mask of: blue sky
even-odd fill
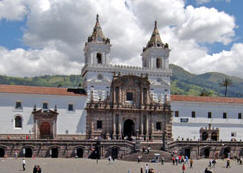
[[[153,27],[154,20],[157,20],[162,40],[170,45],[171,51],[170,58],[170,62],[179,65],[193,73],[201,73],[215,71],[225,73],[231,75],[241,76],[243,72],[243,33],[243,23],[241,9],[243,5],[243,1],[237,0],[158,0],[154,1],[142,0],[118,0],[114,1],[100,0],[60,0],[56,1],[52,0],[42,0],[33,2],[32,0],[0,0],[0,59],[2,63],[0,65],[0,75],[21,76],[35,76],[47,74],[79,74],[84,61],[83,48],[85,42],[92,31],[95,21],[95,14],[100,13],[100,21],[104,34],[111,39],[112,46],[111,53],[112,64],[124,64],[141,66],[141,51],[150,37]],[[49,64],[55,64],[55,68]]]

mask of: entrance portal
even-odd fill
[[[51,152],[50,154],[52,158],[58,158],[58,148],[53,148],[52,147]]]
[[[83,156],[83,149],[81,148],[77,148],[77,156],[78,158],[82,158]]]
[[[204,156],[205,158],[209,158],[210,154],[210,148],[205,148],[204,151]]]
[[[186,148],[188,149],[185,149],[185,157],[186,155],[189,159],[190,158],[190,154],[191,152],[190,148]]]
[[[5,154],[5,150],[2,148],[0,148],[0,157],[4,157]]]
[[[51,132],[50,129],[51,131],[50,124],[48,122],[43,122],[40,126],[40,138],[51,138]]]
[[[230,148],[228,147],[226,148],[224,148],[223,155],[224,158],[230,158]]]
[[[111,151],[111,156],[113,159],[117,159],[118,157],[118,155],[119,151],[117,147],[113,147]]]
[[[135,136],[135,125],[133,121],[134,120],[128,119],[124,122],[123,133],[124,137],[127,137],[129,141],[130,140],[133,139],[130,137]]]
[[[32,157],[32,149],[30,148],[24,148],[25,150],[24,156],[30,158]]]

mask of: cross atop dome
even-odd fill
[[[106,38],[103,33],[102,29],[99,22],[99,16],[97,13],[96,18],[96,23],[93,29],[93,31],[92,35],[88,37],[88,42],[101,42],[107,44],[111,43],[110,42],[109,38]]]
[[[157,21],[155,21],[154,25],[154,29],[150,39],[143,51],[144,51],[148,48],[153,47],[159,47],[168,48],[168,44],[167,43],[165,44],[162,42],[159,32],[157,25]]]

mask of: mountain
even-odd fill
[[[228,87],[228,92],[227,96],[232,97],[243,97],[243,79],[237,77],[231,76],[226,75],[222,73],[212,72],[197,75],[189,72],[180,67],[176,65],[171,64],[170,67],[172,69],[171,86],[171,93],[181,95],[193,95],[197,96],[203,94],[203,95],[218,96],[224,96],[225,88],[219,85],[226,78],[232,79],[232,85]],[[18,77],[0,76],[0,84],[21,85],[41,86],[58,87],[76,87],[81,85],[82,81],[81,75],[54,75],[50,76],[49,74],[44,76],[32,77],[24,77],[22,78]]]
[[[225,78],[231,79],[232,81],[232,85],[228,87],[228,89],[227,96],[232,97],[243,97],[243,79],[236,77],[227,75],[222,73],[212,72],[205,73],[197,75],[195,74],[190,73],[182,68],[178,66],[171,64],[170,67],[172,69],[171,86],[171,90],[172,94],[189,95],[200,95],[202,92],[212,96],[224,96],[225,88],[220,85]]]

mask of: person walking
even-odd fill
[[[230,168],[230,159],[227,159],[226,164],[226,168]]]
[[[185,173],[186,167],[184,163],[183,162],[182,169],[182,173]]]
[[[190,168],[193,168],[193,161],[194,160],[190,159]]]
[[[35,165],[33,169],[33,173],[37,173],[37,165]]]
[[[164,157],[162,155],[161,160],[161,165],[164,165]]]
[[[149,173],[149,167],[147,163],[145,166],[145,173]]]
[[[140,173],[143,173],[143,168],[141,166]]]
[[[22,162],[23,171],[25,171],[25,167],[26,163],[25,159],[23,159]]]
[[[39,165],[37,167],[37,173],[41,173],[41,169]]]

